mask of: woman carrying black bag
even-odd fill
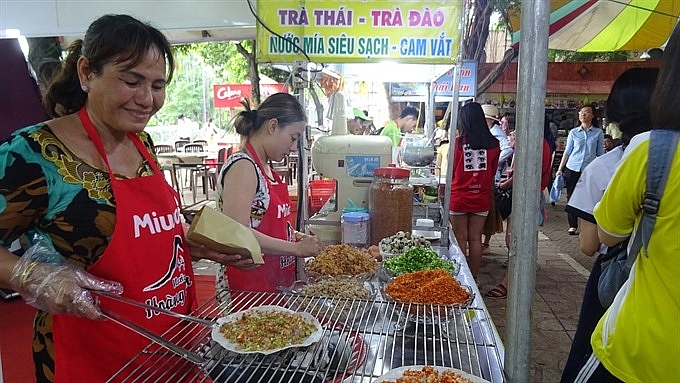
[[[512,194],[514,161],[512,166],[507,171],[507,178],[496,185],[495,203],[497,211],[506,222],[505,239],[505,245],[509,248],[511,228],[511,222],[510,218],[512,205]],[[554,151],[554,140],[551,139],[552,135],[549,125],[549,120],[546,115],[544,122],[544,138],[542,148],[541,180],[540,189],[542,194],[550,181],[551,175],[552,152]],[[489,298],[506,298],[508,291],[508,275],[506,270],[500,283],[484,295]]]
[[[495,203],[497,211],[504,220],[508,219],[511,213],[512,205],[512,189],[502,189],[498,185],[495,192]]]

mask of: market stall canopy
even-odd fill
[[[646,50],[664,45],[676,24],[680,13],[680,1],[670,0],[551,0],[550,11],[549,48],[554,49],[585,52],[599,52],[637,50]],[[520,42],[520,25],[519,10],[511,12],[510,24],[513,31],[513,44]]]
[[[235,41],[255,38],[255,20],[244,0],[181,0],[177,1],[155,0],[123,1],[91,1],[86,4],[81,0],[24,0],[20,1],[0,0],[0,37],[16,37],[20,34],[26,37],[41,37],[64,36],[67,41],[83,36],[89,24],[98,17],[105,14],[118,13],[128,14],[153,25],[163,31],[172,43],[182,43],[212,41]]]

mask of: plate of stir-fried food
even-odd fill
[[[391,370],[377,379],[374,383],[420,383],[424,382],[431,383],[489,383],[488,381],[455,368],[434,366],[404,366]]]
[[[252,308],[231,314],[217,320],[217,325],[212,331],[212,339],[229,351],[244,354],[256,353],[271,354],[288,348],[309,346],[319,341],[322,337],[323,329],[319,321],[309,313],[293,311],[279,306],[267,305]]]

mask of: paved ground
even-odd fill
[[[536,279],[536,292],[532,311],[532,332],[531,347],[532,351],[531,382],[558,382],[567,357],[576,326],[585,283],[594,259],[585,256],[578,250],[578,237],[567,235],[568,226],[563,202],[554,206],[547,205],[549,218],[539,230],[539,234]],[[504,234],[497,234],[491,239],[490,253],[485,256],[485,262],[478,278],[480,289],[484,294],[499,282],[507,268],[505,264],[507,252],[504,243]],[[506,299],[497,299],[485,298],[485,302],[501,337],[505,338],[506,324]]]

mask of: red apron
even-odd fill
[[[265,263],[254,270],[245,271],[232,267],[226,267],[229,288],[235,290],[267,292],[278,292],[277,286],[291,286],[295,280],[296,264],[296,258],[292,256],[269,255],[265,254],[264,259]],[[265,169],[262,164],[251,144],[247,142],[246,149],[252,157],[257,165],[261,170],[268,185],[270,198],[269,205],[259,225],[255,230],[275,238],[295,242],[295,232],[289,218],[291,211],[291,202],[288,192],[288,185],[284,183],[276,172],[272,171],[276,184],[272,183],[266,175]]]
[[[116,204],[116,224],[109,244],[99,260],[86,271],[96,276],[123,283],[125,297],[156,306],[186,314],[195,309],[196,303],[193,269],[180,217],[179,196],[166,181],[156,163],[139,138],[133,134],[127,134],[144,158],[153,167],[154,175],[121,180],[114,177],[100,138],[84,107],[78,114],[90,138],[106,163]],[[55,382],[102,382],[109,378],[145,347],[150,344],[149,340],[110,320],[97,321],[66,315],[53,315],[53,331],[55,354]],[[107,299],[101,298],[101,306],[117,313],[160,335],[177,322],[176,318]]]

